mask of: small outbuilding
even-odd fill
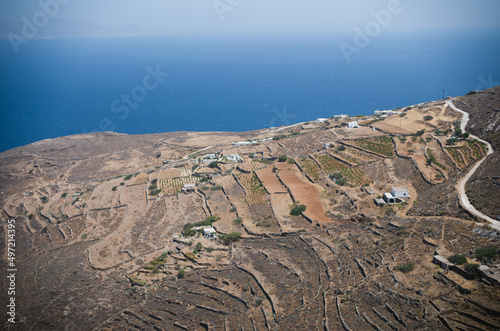
[[[192,183],[187,183],[189,184],[184,184],[183,188],[182,189],[183,192],[194,192],[196,189],[196,184]]]
[[[210,239],[215,238],[217,237],[217,233],[215,229],[212,227],[208,228],[203,229],[204,237]]]

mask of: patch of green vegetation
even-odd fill
[[[130,283],[131,281],[132,286],[146,286],[147,284],[146,282],[139,279],[134,275],[130,275],[129,277]]]
[[[68,193],[62,193],[61,198],[66,198],[66,197]]]
[[[219,236],[220,240],[221,243],[225,245],[229,245],[232,243],[237,242],[239,241],[241,237],[241,233],[239,232],[232,232],[230,233],[225,235],[221,235]]]
[[[183,269],[179,269],[177,274],[177,278],[181,278],[181,279],[185,277],[185,270]]]
[[[115,186],[111,188],[112,191],[116,191],[117,187],[118,186]]]
[[[222,187],[218,185],[214,186],[209,189],[212,191],[217,191],[222,189]]]
[[[48,227],[46,226],[43,228],[42,229],[40,233],[42,234],[46,234],[48,230]]]
[[[218,168],[219,161],[218,163],[218,161],[215,161],[211,162],[208,166],[208,167],[213,169]]]
[[[234,206],[232,206],[229,211],[230,212],[236,212],[236,207]]]
[[[476,278],[480,277],[479,276],[479,269],[480,265],[478,264],[472,263],[470,264],[468,263],[464,265],[464,269]]]
[[[45,196],[42,196],[40,199],[42,203],[46,203],[50,200]]]
[[[134,175],[132,174],[127,175],[124,179],[124,181],[126,181],[132,179]]]
[[[491,245],[487,246],[481,247],[475,250],[475,254],[478,259],[484,259],[488,258],[491,259],[496,257],[498,252],[498,247],[494,245]]]
[[[446,170],[446,167],[437,161],[430,148],[427,149],[427,154],[429,158],[430,162],[434,163],[436,165],[440,168],[444,170]]]
[[[295,164],[295,160],[293,158],[289,158],[287,161],[287,164],[293,164],[291,165]]]
[[[407,262],[407,263],[400,265],[396,265],[394,268],[394,270],[399,271],[404,273],[408,273],[412,271],[414,269],[415,265],[415,263],[411,262]]]
[[[198,254],[203,248],[203,246],[201,242],[198,242],[195,247],[193,251],[193,254]]]
[[[240,217],[237,218],[231,222],[235,225],[239,225],[243,223],[243,219]]]
[[[448,259],[448,261],[452,263],[457,265],[461,265],[467,262],[465,255],[461,254],[457,254],[450,256]]]
[[[278,162],[286,162],[288,158],[286,155],[280,155],[278,158]]]
[[[370,151],[389,157],[395,156],[394,144],[391,138],[387,136],[380,137],[367,139],[362,139],[352,142],[357,146]]]
[[[219,216],[214,215],[208,217],[203,221],[198,222],[193,224],[189,223],[185,224],[182,231],[185,237],[190,237],[195,235],[196,231],[191,229],[194,227],[203,226],[212,226],[213,223],[221,219],[220,218]]]
[[[418,131],[413,135],[416,136],[421,136],[425,133],[425,129],[423,129]]]
[[[305,211],[307,207],[304,205],[300,205],[296,203],[294,204],[293,204],[291,209],[290,211],[290,215],[295,216],[299,216]]]
[[[430,115],[427,115],[423,117],[424,121],[430,121],[434,118]]]

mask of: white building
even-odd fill
[[[226,159],[231,162],[243,162],[243,159],[238,155],[240,154],[232,154],[228,156],[227,155]]]
[[[325,118],[317,118],[316,123],[319,124],[324,123],[329,119]]]
[[[396,197],[394,198],[406,199],[410,198],[408,189],[404,187],[392,187],[391,192],[392,196]]]
[[[343,119],[348,117],[346,116],[348,115],[343,114],[339,115],[335,115],[332,117],[337,118]]]
[[[359,128],[358,122],[357,121],[353,121],[348,123],[348,128]]]
[[[238,146],[243,146],[252,144],[252,142],[246,141],[242,142],[237,142],[233,143],[233,145]]]
[[[187,192],[191,192],[196,190],[196,184],[192,183],[187,183],[189,184],[184,184],[182,191]]]
[[[207,238],[215,238],[217,237],[217,233],[215,229],[212,227],[208,228],[203,229],[204,237]]]

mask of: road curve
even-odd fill
[[[470,135],[471,138],[478,140],[487,145],[487,155],[482,159],[475,164],[466,175],[458,182],[457,187],[459,195],[460,205],[474,215],[485,220],[489,222],[494,229],[500,230],[500,221],[495,220],[488,216],[478,211],[470,202],[465,192],[465,185],[466,183],[482,163],[486,160],[487,156],[493,154],[493,149],[490,143],[487,142],[474,135]],[[461,122],[461,130],[465,133],[465,128],[469,119],[469,114],[461,110],[454,106],[451,100],[447,100],[446,105],[452,109],[464,115]]]

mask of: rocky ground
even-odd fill
[[[481,147],[465,139],[448,146],[447,140],[458,117],[441,103],[431,103],[405,109],[377,123],[377,128],[348,129],[341,125],[350,119],[292,126],[276,132],[265,130],[242,133],[174,133],[134,136],[111,133],[80,135],[43,141],[0,153],[0,205],[2,213],[1,247],[7,247],[7,220],[16,220],[16,324],[4,324],[9,329],[32,330],[177,330],[272,330],[400,330],[411,329],[494,330],[500,328],[500,292],[494,278],[465,272],[463,265],[447,270],[433,263],[433,255],[463,254],[469,264],[484,264],[494,268],[498,259],[479,259],[475,249],[498,244],[499,235],[460,208],[454,184],[483,154]],[[408,188],[411,198],[403,204],[377,207],[373,200],[395,186]],[[212,220],[220,240],[209,239],[185,226]],[[470,184],[495,176],[493,164],[483,166]],[[226,157],[237,152],[244,162],[230,163]],[[478,129],[483,121],[471,110],[471,121]],[[302,204],[307,207],[301,214],[291,215],[291,209]],[[455,103],[458,107],[475,102],[467,96]],[[181,191],[185,183],[197,184],[194,191]],[[493,199],[489,211],[498,210],[498,199]],[[214,153],[217,164],[203,156]],[[1,268],[7,271],[6,249]],[[7,291],[1,291],[2,300],[7,300]],[[404,116],[406,125],[396,128]],[[422,118],[432,114],[430,123]]]
[[[479,168],[477,172],[473,175],[466,186],[467,194],[470,200],[478,210],[490,216],[495,219],[500,219],[500,205],[491,198],[500,196],[500,154],[500,102],[498,96],[500,93],[500,88],[496,87],[488,90],[470,93],[456,100],[455,105],[470,114],[470,119],[468,124],[466,130],[489,142],[495,151]]]

